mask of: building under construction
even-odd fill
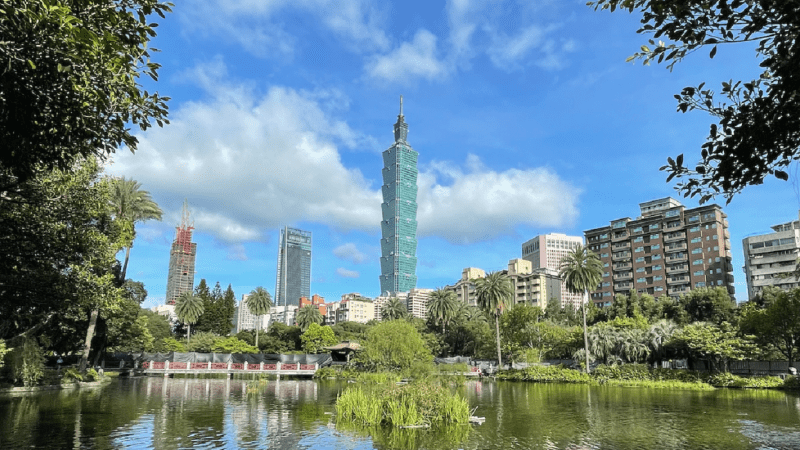
[[[191,221],[187,203],[185,201],[182,213],[182,217],[180,226],[176,228],[176,236],[171,248],[167,285],[166,298],[166,304],[170,305],[174,305],[177,299],[184,293],[193,291],[195,268],[196,248],[197,244],[192,242],[193,222]]]

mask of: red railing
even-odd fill
[[[177,369],[175,370],[183,369],[187,369],[188,363],[184,362],[171,362],[169,366],[170,369]]]
[[[197,362],[194,362],[190,363],[190,368],[194,370],[200,369],[198,370],[208,369],[208,363]]]
[[[261,370],[261,365],[259,364],[254,364],[250,363],[252,364],[248,364],[247,369],[248,370]]]
[[[245,363],[234,363],[180,362],[169,362],[168,369],[166,362],[146,361],[142,363],[142,369],[157,370],[240,370],[245,370]],[[265,363],[263,364],[253,363],[247,365],[247,370],[280,371],[315,371],[317,367],[313,364],[285,363]],[[470,369],[474,372],[478,369],[474,367]]]
[[[211,363],[211,369],[214,370],[227,370],[228,368],[228,363]]]
[[[300,366],[300,370],[316,370],[316,368],[314,364],[301,364]]]
[[[234,370],[243,370],[244,368],[244,364],[242,363],[232,363],[231,365],[231,369]]]
[[[294,363],[295,364],[282,364],[281,366],[281,370],[298,370],[298,364]]]
[[[264,364],[263,366],[263,370],[269,370],[273,371],[277,370],[277,364]]]

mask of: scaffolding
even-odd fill
[[[196,247],[196,243],[191,242],[194,228],[188,207],[188,202],[185,201],[183,207],[180,227],[176,227],[176,236],[171,248],[167,285],[166,304],[174,305],[177,299],[184,293],[193,291],[195,269]]]

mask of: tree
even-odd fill
[[[369,330],[367,339],[361,352],[357,354],[357,360],[372,371],[391,371],[407,373],[416,361],[424,364],[432,362],[433,358],[422,337],[414,325],[406,321],[394,320],[381,323]]]
[[[301,336],[302,345],[304,353],[315,354],[325,352],[325,347],[329,347],[337,344],[338,341],[335,336],[333,331],[330,326],[320,326],[317,322],[312,322]]]
[[[432,320],[437,324],[441,323],[443,335],[445,332],[445,327],[446,323],[453,319],[454,315],[456,314],[458,302],[456,298],[455,292],[439,288],[430,294],[427,305],[428,313]]]
[[[383,305],[381,313],[381,319],[385,321],[390,321],[405,318],[408,314],[407,308],[406,304],[401,301],[396,297],[392,297]]]
[[[732,322],[734,317],[734,302],[725,287],[715,287],[713,288],[704,288],[694,289],[680,298],[679,303],[682,308],[688,315],[690,322],[710,322],[718,325],[724,322]]]
[[[255,327],[256,333],[255,342],[255,346],[259,348],[258,341],[258,336],[261,325],[260,316],[266,314],[272,306],[272,300],[270,295],[267,290],[260,286],[259,286],[252,290],[246,300],[247,306],[252,315],[256,315],[256,323]]]
[[[559,275],[563,279],[568,290],[575,294],[583,294],[588,295],[588,291],[597,287],[601,283],[603,270],[602,264],[596,254],[586,247],[579,245],[562,258]],[[584,341],[585,364],[587,372],[589,372],[589,347],[586,320],[586,303],[582,302]]]
[[[259,352],[258,348],[247,343],[235,337],[229,337],[225,338],[217,338],[214,343],[212,351],[222,353],[240,354],[249,353],[257,353]]]
[[[748,82],[734,81],[722,82],[721,99],[710,89],[704,89],[705,82],[696,87],[686,87],[676,97],[679,111],[702,110],[719,120],[711,125],[709,134],[701,149],[701,158],[694,169],[684,165],[683,155],[668,159],[668,165],[661,168],[669,173],[667,183],[675,177],[686,180],[678,183],[677,190],[685,196],[701,195],[700,204],[721,193],[729,201],[748,185],[761,184],[768,174],[787,181],[788,175],[783,169],[800,156],[800,97],[796,95],[800,85],[796,74],[800,68],[800,53],[795,49],[800,36],[800,4],[794,1],[776,0],[749,1],[739,0],[690,0],[675,2],[656,0],[598,0],[588,3],[596,9],[625,9],[631,12],[638,10],[643,13],[639,33],[652,33],[654,38],[629,59],[641,58],[645,63],[666,61],[670,69],[688,54],[705,47],[710,48],[709,57],[714,58],[719,44],[757,42],[756,52],[762,72],[759,78]],[[654,41],[663,36],[668,42]]]
[[[162,211],[155,201],[153,201],[148,191],[141,190],[141,183],[131,179],[124,178],[116,179],[111,182],[111,197],[110,202],[115,219],[124,222],[131,231],[130,241],[125,243],[125,259],[119,277],[120,283],[125,281],[126,273],[131,249],[133,245],[135,236],[135,224],[153,219],[161,221]]]
[[[196,352],[209,353],[213,351],[222,338],[210,332],[196,332],[193,339],[187,343],[186,347],[188,352]]]
[[[740,326],[743,332],[754,335],[758,343],[765,347],[772,347],[776,349],[787,358],[790,367],[793,366],[800,343],[800,289],[795,288],[789,292],[783,291],[774,293],[774,297],[765,308],[746,307]]]
[[[6,0],[0,6],[0,135],[0,191],[33,178],[37,173],[54,169],[69,170],[78,157],[105,157],[124,145],[134,152],[138,141],[131,132],[132,124],[144,130],[150,127],[152,119],[160,126],[167,122],[167,97],[143,91],[137,79],[144,74],[156,80],[160,65],[150,61],[149,41],[154,37],[156,24],[148,17],[155,13],[163,18],[172,5],[154,0],[75,1],[63,0]]]
[[[503,272],[492,272],[483,277],[473,281],[475,284],[476,299],[479,307],[488,315],[494,316],[495,322],[495,329],[497,349],[498,364],[502,366],[499,321],[499,317],[507,303],[510,302],[513,292],[513,288],[510,280]]]
[[[203,312],[203,304],[201,298],[189,292],[184,292],[177,300],[175,306],[175,311],[177,316],[180,321],[188,325],[187,340],[190,340],[191,334],[191,325],[196,322]]]
[[[324,318],[316,305],[306,305],[298,310],[295,319],[298,326],[304,331],[313,323],[322,324],[324,320]]]
[[[728,323],[717,325],[705,322],[699,322],[688,325],[673,335],[670,345],[685,349],[690,357],[701,358],[707,358],[712,364],[714,370],[728,372],[728,362],[732,360],[743,360],[753,349],[752,343],[748,339],[737,336],[737,330]]]

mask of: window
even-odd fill
[[[664,290],[665,289],[661,286],[657,286],[653,289],[658,292],[659,292]]]
[[[657,239],[659,238],[659,234],[655,233],[657,234],[652,234],[650,237],[650,239]]]
[[[644,230],[643,229],[640,225],[639,227],[635,227],[633,230],[634,233],[640,233]]]
[[[605,258],[609,257],[609,253],[602,253],[601,256],[601,258]]]
[[[694,248],[696,249],[692,249],[691,253],[693,254],[697,254],[702,253],[702,248]]]
[[[698,282],[695,285],[695,287],[701,288],[699,287],[705,287],[705,282]]]
[[[638,236],[640,237],[636,237],[633,241],[634,242],[643,242],[643,240],[644,240],[642,236]]]
[[[722,273],[722,269],[721,268],[717,268],[716,271],[716,273]]]
[[[635,261],[636,262],[638,263],[643,262],[645,261],[645,257],[637,257]]]
[[[701,242],[702,238],[700,237],[694,237],[696,238],[692,238],[690,242],[693,243],[697,243]]]
[[[674,217],[679,216],[680,212],[680,210],[671,210],[666,212],[665,217]]]
[[[655,271],[662,270],[663,267],[660,265],[655,265],[654,267],[653,265],[653,270]]]
[[[717,280],[717,285],[722,285],[722,280]]]
[[[690,223],[694,222],[698,222],[700,220],[700,216],[698,215],[694,215],[696,216],[691,216],[688,218],[688,222]]]
[[[659,229],[659,224],[651,224],[649,227],[650,230],[655,230]]]
[[[638,273],[641,273],[645,272],[646,269],[644,267],[640,267],[636,269],[637,274]]]
[[[636,282],[639,283],[646,283],[646,278],[637,278]]]
[[[610,273],[609,272],[605,272],[603,275],[603,277],[609,277],[610,275]]]
[[[653,246],[652,244],[651,250],[656,250],[660,249],[660,244],[654,244]]]
[[[714,246],[713,249],[714,251],[718,251],[719,250],[719,246]]]
[[[627,221],[625,220],[621,220],[613,222],[612,223],[612,227],[613,229],[624,228],[626,225]]]
[[[695,260],[691,263],[694,265],[701,265],[703,264],[703,260],[701,259],[697,259],[699,260]]]
[[[704,271],[702,270],[698,270],[700,271],[696,271],[692,274],[695,276],[702,276],[704,275]]]
[[[715,262],[720,262],[720,257],[716,257],[715,260]]]
[[[715,223],[711,225],[712,230],[713,229],[716,229],[717,228],[717,224]]]
[[[600,246],[600,248],[607,248],[609,247],[609,243],[605,242],[607,243],[602,243]]]
[[[603,292],[603,297],[609,297],[611,296],[611,292]]]
[[[690,232],[696,232],[700,231],[700,226],[694,226],[689,229]]]
[[[654,281],[662,281],[663,279],[663,277],[659,275],[658,276],[654,276]]]
[[[602,285],[602,287],[608,287],[610,286],[610,282],[603,282]]]
[[[718,239],[718,235],[713,235],[713,239],[716,240]]]
[[[659,260],[663,257],[660,254],[656,254],[652,256],[652,260]]]
[[[644,247],[638,247],[633,251],[638,252],[642,252],[644,251]]]
[[[603,264],[603,267],[609,267],[609,263],[607,262]]]

